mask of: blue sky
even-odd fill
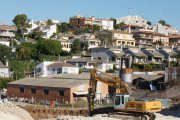
[[[132,15],[136,15],[144,17],[142,18],[147,18],[152,24],[156,24],[161,19],[166,21],[166,23],[170,24],[174,27],[177,27],[180,31],[180,9],[179,4],[180,6],[180,0],[30,0],[29,1],[25,0],[0,0],[0,23],[7,24],[13,24],[13,22],[12,21],[17,14],[26,14],[29,18],[34,20],[35,21],[44,20],[48,18],[51,19],[59,20],[60,22],[63,21],[69,22],[69,18],[78,14],[83,16],[86,17],[94,16],[96,18],[104,18],[108,19],[112,16],[113,18],[117,18],[125,16],[129,15],[128,14],[128,1],[129,1],[129,14]]]

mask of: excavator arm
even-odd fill
[[[104,83],[115,88],[116,88],[118,94],[119,93],[129,93],[130,97],[131,95],[131,91],[130,86],[121,79],[108,74],[97,70],[98,69],[91,69],[90,74],[90,83],[89,81],[90,88],[88,89],[88,93],[87,97],[88,101],[89,115],[89,116],[93,116],[94,102],[95,95],[96,93],[97,81],[103,82]],[[104,78],[97,76],[97,71],[100,72],[105,75],[109,77],[108,78]]]

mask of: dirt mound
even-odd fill
[[[0,119],[3,120],[33,120],[33,119],[28,112],[23,109],[18,107],[18,106],[15,105],[10,103],[0,103]]]

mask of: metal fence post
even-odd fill
[[[73,97],[72,99],[72,110],[73,108]]]
[[[59,109],[60,107],[60,98],[59,100]]]
[[[47,98],[46,100],[46,109],[47,107]]]
[[[23,97],[24,98],[23,105],[24,107],[25,98]]]
[[[35,108],[36,106],[36,97],[35,99]]]
[[[86,98],[86,103],[85,108],[87,108],[87,100]]]

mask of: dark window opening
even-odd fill
[[[49,88],[48,87],[44,87],[43,89],[44,93],[44,95],[49,95]]]
[[[136,29],[136,27],[132,27],[131,29]]]
[[[31,92],[32,94],[36,94],[36,89],[35,88],[31,88]]]
[[[48,95],[49,94],[49,90],[44,90],[44,95]]]
[[[59,93],[59,96],[64,96],[64,88],[60,88],[58,89]]]
[[[20,92],[24,93],[24,88],[21,87],[19,88]]]
[[[101,57],[98,57],[98,60],[101,60]]]
[[[116,61],[115,58],[116,57],[111,57],[111,61]]]
[[[122,104],[124,104],[124,96],[121,96]]]

